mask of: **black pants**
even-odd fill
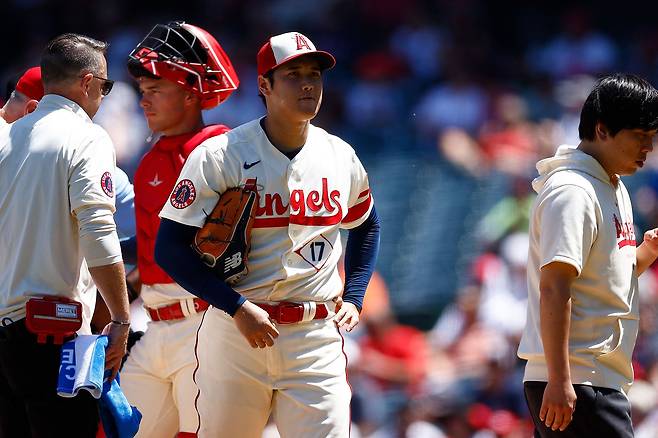
[[[57,395],[57,381],[59,370],[61,346],[50,343],[38,344],[35,336],[27,331],[23,319],[5,327],[0,326],[0,438],[33,437],[69,437],[94,438],[97,431],[99,418],[97,401],[85,390],[73,398],[64,398]]]
[[[528,381],[524,385],[526,399],[535,427],[534,437],[539,438],[553,437],[558,438],[588,438],[592,437],[603,438],[625,438],[634,436],[631,419],[630,405],[624,394],[619,391],[611,389],[586,385],[573,385],[577,396],[576,407],[572,421],[563,432],[550,430],[539,418],[539,414],[546,382],[540,382]]]

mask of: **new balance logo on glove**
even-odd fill
[[[233,255],[232,256],[225,259],[225,264],[224,273],[228,273],[231,270],[236,268],[240,266],[242,262],[242,257],[241,253],[238,252]]]

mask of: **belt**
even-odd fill
[[[208,308],[210,304],[199,298],[191,298],[160,307],[145,307],[150,316],[152,321],[159,321],[183,319],[193,314],[202,312]]]
[[[266,311],[269,315],[271,319],[280,324],[290,324],[319,319],[323,319],[327,317],[329,312],[327,307],[324,303],[308,302],[301,303],[287,302],[281,302],[276,304],[254,303],[258,306]]]

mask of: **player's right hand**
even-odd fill
[[[333,318],[338,327],[345,327],[348,332],[352,331],[360,321],[358,308],[353,304],[348,302],[344,302],[341,297],[337,297],[332,300],[336,303],[335,310],[336,314]]]
[[[553,382],[549,381],[545,389],[539,414],[539,418],[546,426],[554,431],[564,431],[572,420],[575,410],[577,397],[573,385],[568,381]]]
[[[105,326],[102,333],[109,336],[109,342],[105,352],[105,370],[111,369],[110,382],[114,379],[119,370],[123,358],[127,350],[127,343],[130,327],[130,325],[120,325],[111,322]]]
[[[274,345],[274,339],[279,336],[279,332],[272,322],[267,312],[250,301],[245,301],[241,307],[236,312],[233,317],[236,325],[239,330],[253,348],[265,348]]]

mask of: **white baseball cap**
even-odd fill
[[[332,68],[336,62],[334,57],[328,52],[317,50],[315,46],[307,37],[300,33],[296,32],[290,32],[271,37],[260,49],[257,56],[257,65],[258,75],[263,75],[285,63],[301,56],[308,55],[312,55],[316,57],[320,63],[322,70]]]

